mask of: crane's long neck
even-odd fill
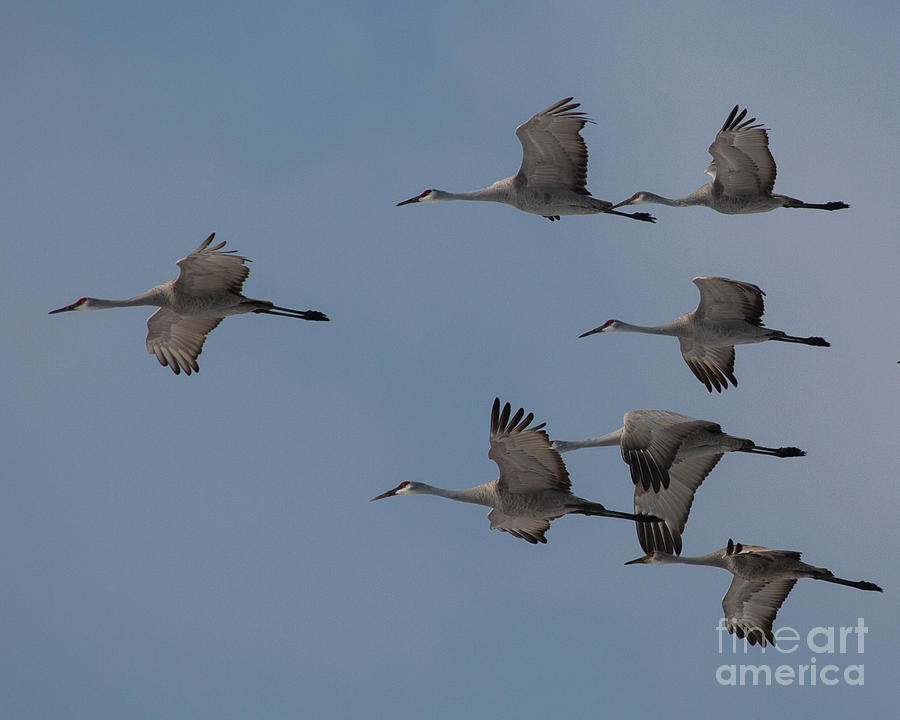
[[[702,205],[706,205],[710,194],[711,184],[707,184],[690,194],[681,198],[669,198],[652,193],[644,191],[640,193],[637,201],[630,204],[641,204],[645,203],[658,204],[675,207],[682,207]]]
[[[493,507],[493,498],[490,491],[491,483],[486,483],[475,487],[464,489],[448,489],[422,484],[417,493],[434,495],[458,501]]]
[[[666,553],[657,553],[655,559],[655,563],[666,564],[679,564],[709,566],[723,568],[727,568],[721,551],[717,551],[701,556],[676,556]]]
[[[101,309],[121,307],[146,306],[155,306],[162,307],[169,304],[169,294],[167,293],[165,285],[159,285],[145,292],[128,299],[116,300],[89,298],[89,309]]]
[[[619,446],[624,432],[624,427],[611,433],[598,437],[581,441],[554,441],[552,445],[557,451],[561,453],[584,448],[607,446]]]
[[[433,190],[431,194],[432,199],[436,201],[453,200],[484,201],[509,203],[511,198],[508,179],[498,181],[487,187],[467,192],[462,192],[458,193],[439,190]]]
[[[607,332],[627,332],[675,336],[679,335],[677,326],[673,323],[656,326],[643,326],[617,321],[615,325],[608,329]]]

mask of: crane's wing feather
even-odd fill
[[[669,469],[675,461],[678,451],[686,439],[699,431],[721,432],[721,427],[715,423],[665,411],[647,410],[629,411],[624,417],[624,431],[621,442],[621,450],[624,461],[629,465],[633,482],[648,491],[651,487],[655,491],[669,487]]]
[[[533,544],[546,543],[545,532],[549,530],[551,521],[560,516],[545,518],[538,518],[530,516],[514,516],[503,513],[494,508],[488,515],[491,525],[491,529],[496,529],[504,531]]]
[[[776,164],[769,150],[767,131],[759,124],[754,124],[755,118],[744,120],[746,109],[738,113],[736,105],[709,148],[709,153],[713,156],[714,185],[718,191],[730,196],[768,194],[772,191],[776,175]]]
[[[628,419],[632,419],[635,423],[639,422],[653,430],[664,430],[674,425],[685,422],[690,422],[695,420],[695,418],[671,411],[663,410],[647,409],[649,410],[636,410],[628,411],[623,418]]]
[[[716,465],[723,455],[719,453],[694,457],[682,460],[677,459],[669,470],[669,486],[656,492],[640,483],[635,482],[634,505],[635,513],[648,514],[663,518],[663,522],[635,522],[637,534],[641,546],[647,554],[657,549],[671,554],[680,555],[682,548],[681,534],[684,530],[696,490]]]
[[[221,248],[225,246],[224,240],[212,247],[208,247],[216,234],[212,233],[194,252],[176,262],[181,271],[175,282],[176,289],[181,288],[196,293],[230,291],[240,295],[244,282],[249,274],[249,269],[244,263],[249,261],[246,257],[232,254],[236,251],[222,251]]]
[[[694,313],[698,318],[708,321],[723,321],[742,320],[758,326],[763,324],[761,318],[764,312],[764,293],[757,285],[722,277],[702,276],[693,278],[692,282],[698,287],[700,294],[700,301]]]
[[[728,380],[737,387],[737,381],[733,373],[734,363],[734,346],[708,346],[682,336],[679,340],[682,354],[686,363],[693,373],[707,388],[711,392],[713,387],[719,392],[728,387]]]
[[[207,334],[217,326],[223,318],[185,317],[165,308],[160,308],[147,319],[148,333],[146,340],[148,352],[156,355],[161,365],[170,367],[175,374],[179,374],[182,369],[189,375],[193,371],[200,371],[196,360],[201,351]]]
[[[580,131],[589,120],[580,112],[574,111],[580,103],[571,103],[572,97],[568,97],[538,113],[517,128],[515,132],[523,147],[523,159],[516,178],[532,182],[563,185],[580,194],[589,195],[586,186],[588,151]]]
[[[526,416],[521,408],[510,418],[511,405],[506,402],[501,414],[499,398],[495,400],[492,408],[489,457],[497,463],[500,473],[498,484],[500,489],[513,493],[527,493],[551,490],[568,493],[571,487],[568,473],[559,453],[552,448],[543,424],[528,427],[533,419],[533,413]]]
[[[774,645],[775,641],[772,626],[778,610],[796,583],[796,579],[792,578],[775,580],[767,582],[750,581],[735,575],[729,588],[723,598],[722,604],[726,626],[729,632],[746,639],[751,645],[758,644],[765,647],[767,641]]]

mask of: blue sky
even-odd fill
[[[4,482],[0,516],[2,588],[0,703],[14,717],[521,717],[716,713],[837,718],[863,709],[878,717],[896,705],[897,452],[899,354],[897,304],[898,12],[894,3],[623,4],[567,3],[550,13],[545,3],[329,3],[36,3],[7,8],[0,33],[3,81],[2,282]],[[816,660],[865,665],[864,687],[720,687],[716,667],[745,658],[717,652],[716,626],[729,576],[713,569],[622,566],[641,552],[628,522],[571,516],[555,522],[543,547],[488,530],[485,509],[427,497],[367,502],[404,479],[463,488],[497,477],[487,453],[490,405],[495,395],[533,412],[554,437],[573,439],[612,431],[628,409],[661,408],[719,422],[729,433],[809,451],[801,460],[726,456],[698,493],[684,539],[684,554],[703,554],[734,540],[802,551],[807,562],[884,586],[884,596],[802,580],[782,607],[777,624],[799,629],[867,622],[866,652]],[[515,172],[521,157],[513,129],[535,112],[570,94],[596,122],[583,132],[590,151],[588,186],[597,197],[617,202],[639,189],[680,197],[705,182],[706,148],[735,102],[766,123],[779,172],[775,190],[813,203],[844,199],[852,208],[835,213],[785,210],[743,217],[654,206],[656,226],[607,216],[568,217],[556,224],[491,203],[393,207],[427,187],[470,190]],[[246,294],[329,314],[327,326],[254,315],[227,319],[206,341],[199,375],[175,377],[144,350],[146,308],[49,317],[46,312],[85,295],[127,298],[177,274],[174,263],[212,232],[253,261]],[[770,343],[737,349],[738,388],[712,396],[690,375],[672,338],[577,335],[611,318],[656,325],[696,307],[695,275],[722,275],[759,284],[767,293],[765,322],[790,333],[828,337],[830,350]],[[620,510],[631,507],[631,480],[615,449],[566,455],[575,493]],[[811,651],[791,655],[748,653],[749,663],[809,664]]]

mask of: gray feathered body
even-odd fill
[[[671,324],[675,335],[706,346],[726,347],[741,344],[748,344],[762,342],[768,340],[777,332],[763,326],[749,322],[743,319],[731,319],[727,320],[703,317],[692,311],[677,318]]]

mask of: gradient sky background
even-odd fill
[[[33,3],[7,4],[0,32],[3,250],[3,478],[0,508],[0,707],[13,718],[382,717],[410,718],[659,716],[806,717],[888,716],[895,710],[898,675],[897,450],[900,332],[898,317],[898,11],[896,3],[566,3],[550,14],[545,3]],[[497,477],[487,453],[490,405],[495,395],[533,412],[555,438],[575,439],[612,431],[628,409],[663,408],[718,422],[730,433],[808,450],[807,458],[786,461],[733,454],[725,457],[698,493],[684,539],[684,554],[704,554],[734,540],[802,551],[807,562],[884,586],[883,595],[801,580],[778,615],[777,626],[853,625],[862,616],[869,628],[864,653],[817,657],[818,664],[865,664],[865,686],[725,688],[714,679],[720,663],[809,664],[812,652],[718,654],[715,629],[730,576],[714,569],[622,566],[641,553],[630,523],[573,516],[555,522],[544,547],[489,530],[485,509],[428,497],[367,502],[404,479],[463,488]],[[596,197],[618,202],[640,188],[679,197],[706,182],[707,147],[735,102],[767,125],[779,171],[775,190],[813,203],[844,199],[852,208],[838,212],[783,210],[748,217],[655,206],[656,226],[609,216],[567,217],[557,224],[492,203],[393,207],[426,187],[471,190],[516,172],[522,155],[513,128],[568,94],[596,121],[583,132],[591,154],[587,185]],[[208,339],[195,377],[176,377],[145,352],[147,308],[48,317],[47,312],[83,296],[126,298],[178,274],[175,264],[211,232],[254,261],[245,292],[288,306],[324,310],[330,325],[259,316],[228,318]],[[722,275],[756,283],[766,291],[768,326],[831,340],[830,350],[772,343],[738,348],[738,388],[711,396],[690,374],[673,339],[623,335],[576,337],[609,318],[656,325],[696,307],[695,275]],[[633,488],[617,450],[601,449],[566,455],[576,494],[629,510]]]

